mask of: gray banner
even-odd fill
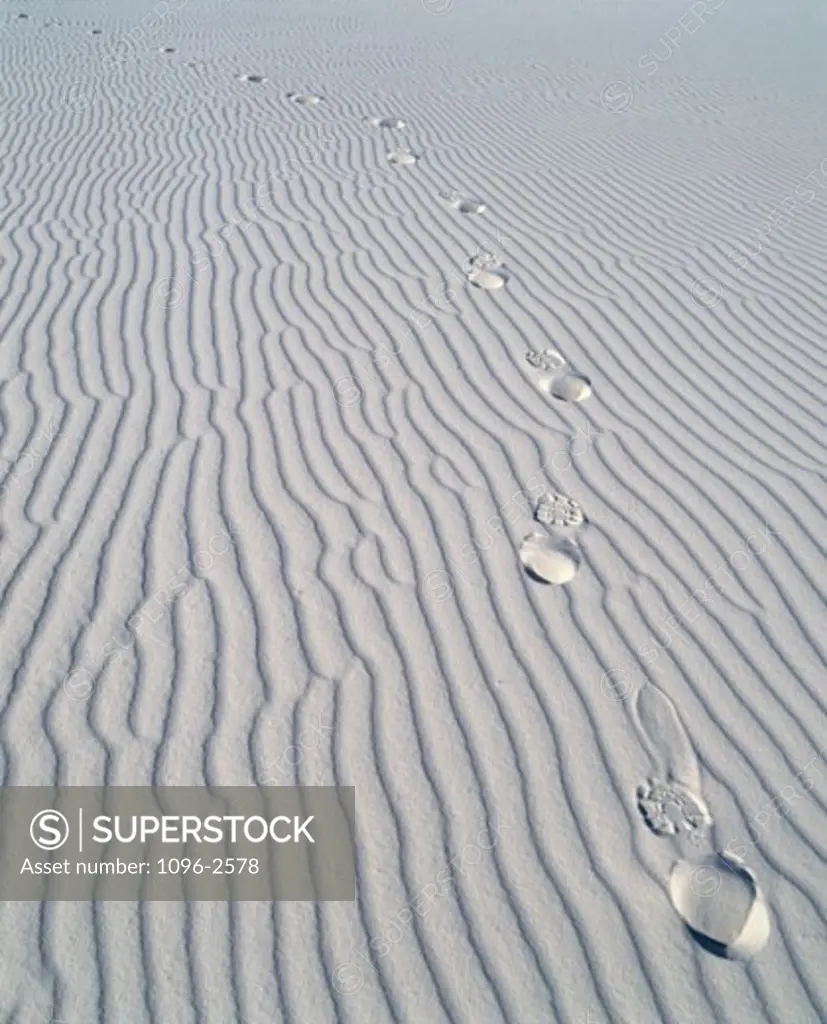
[[[355,899],[355,788],[349,787],[0,787],[0,901],[227,901],[351,901]]]

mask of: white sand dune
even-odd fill
[[[354,904],[4,904],[0,910],[0,1021],[126,1024],[387,1024],[712,1024],[814,1024],[827,1019],[827,773],[820,752],[827,747],[827,409],[827,138],[823,11],[815,3],[623,2],[528,0],[163,0],[133,4],[8,0],[0,8],[0,420],[2,424],[0,758],[4,784],[348,784],[357,788],[358,898]],[[567,495],[588,521],[574,538],[576,572],[548,587],[527,572],[520,554],[543,494]],[[750,872],[709,886],[721,850]],[[766,910],[747,938],[737,936],[757,891]],[[547,349],[560,353],[548,388],[536,386]],[[704,827],[651,824],[695,809]]]

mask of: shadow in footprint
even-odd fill
[[[748,960],[762,950],[769,939],[771,928],[766,902],[754,875],[740,860],[726,853],[715,853],[692,862],[681,860],[674,865],[669,882],[669,895],[673,906],[692,937],[709,952],[726,959]]]
[[[473,199],[462,199],[457,201],[453,204],[455,209],[464,214],[482,214],[487,208],[485,203],[479,200]]]
[[[253,84],[261,84],[265,83],[269,80],[264,76],[256,74],[245,74],[240,76],[239,75],[239,80]]]
[[[315,94],[307,94],[289,93],[288,97],[291,101],[303,106],[315,106],[322,102],[323,102],[323,97]]]
[[[592,394],[591,382],[585,375],[572,371],[542,378],[538,383],[538,387],[558,400],[573,403],[582,402]]]
[[[578,572],[582,561],[582,556],[578,547],[568,539],[551,537],[541,533],[531,533],[524,538],[519,553],[521,562],[527,573],[532,579],[545,584],[561,585],[570,582]]]

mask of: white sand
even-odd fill
[[[580,0],[172,0],[168,3],[7,0],[0,11],[3,88],[0,98],[0,414],[2,418],[0,759],[5,784],[355,784],[358,796],[358,902],[326,905],[4,905],[0,912],[0,1021],[198,1024],[494,1024],[812,1024],[827,1019],[827,774],[821,761],[799,774],[827,743],[827,472],[827,134],[823,4],[706,0],[703,20],[684,3]],[[545,586],[527,574],[519,556],[540,494],[567,494],[591,523],[576,536],[582,562],[565,586]],[[730,963],[702,945],[680,917],[732,938],[747,910],[741,889],[716,910],[714,887],[691,890],[693,872],[723,848],[743,857],[769,910],[745,945],[752,960]],[[636,796],[647,779],[658,780],[713,817],[707,830],[648,828]],[[592,385],[586,402],[559,401],[539,388],[526,354],[552,348]],[[494,254],[482,272],[508,280],[495,294],[469,284],[469,253]]]

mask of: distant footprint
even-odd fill
[[[728,853],[715,853],[693,861],[680,860],[673,866],[669,882],[669,894],[673,906],[694,938],[708,951],[728,959],[746,960],[761,951],[769,939],[771,928],[768,910],[763,894],[754,875],[739,859]]]
[[[160,53],[172,53],[176,52],[176,48],[169,46],[168,47],[164,47],[160,49]]]
[[[452,207],[462,213],[467,214],[479,214],[484,212],[487,208],[485,203],[475,198],[465,195],[454,189],[448,192],[440,192],[441,198],[447,200]]]
[[[562,494],[547,492],[539,498],[535,511],[535,520],[546,526],[573,530],[582,526],[585,520],[582,510],[579,504],[571,498]]]
[[[406,166],[415,164],[418,160],[417,156],[405,150],[397,150],[388,153],[387,156],[388,161],[393,164]]]
[[[452,205],[460,212],[464,214],[482,214],[487,208],[486,204],[479,200],[468,198],[464,198],[455,201]]]
[[[239,80],[253,84],[263,84],[268,82],[268,79],[264,76],[256,74],[245,74],[239,76]]]
[[[322,102],[323,102],[323,97],[315,94],[305,94],[291,93],[287,95],[289,99],[298,104],[304,106],[315,106]]]
[[[579,549],[569,540],[562,538],[553,538],[541,533],[531,533],[524,538],[519,552],[521,561],[528,574],[539,582],[561,585],[570,582],[579,570],[582,559]]]
[[[402,119],[391,117],[372,117],[366,119],[366,123],[374,127],[396,130],[400,130],[407,127],[406,122]]]

